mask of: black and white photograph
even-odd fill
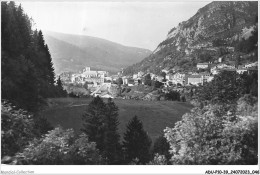
[[[189,1],[143,0],[132,1],[128,0],[102,1],[45,1],[1,1],[1,174],[35,174],[98,173],[102,174],[119,172],[117,173],[163,173],[163,169],[172,174],[188,173],[207,174],[259,174],[258,137],[258,1]]]

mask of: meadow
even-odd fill
[[[190,111],[192,105],[187,102],[167,101],[149,101],[133,100],[113,99],[119,109],[119,121],[120,123],[118,127],[121,138],[121,140],[126,129],[126,126],[130,119],[136,115],[143,122],[144,128],[153,141],[158,137],[163,134],[163,130],[167,127],[174,127],[174,125],[177,121],[181,120],[182,115]],[[90,98],[54,98],[48,100],[49,107],[42,111],[42,115],[46,117],[54,127],[59,125],[65,128],[72,128],[78,133],[80,132],[80,128],[82,128],[82,122],[81,118],[91,100]],[[103,100],[106,102],[106,99]]]

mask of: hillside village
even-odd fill
[[[181,93],[180,95],[184,96],[185,100],[187,99],[187,92],[196,87],[201,86],[213,80],[215,75],[219,74],[222,71],[227,71],[236,72],[240,74],[253,72],[258,70],[258,62],[254,62],[241,65],[230,64],[223,62],[221,56],[216,63],[206,62],[197,64],[196,67],[197,70],[193,72],[183,72],[172,69],[163,69],[160,74],[156,74],[147,72],[147,73],[140,71],[132,75],[124,76],[123,74],[123,70],[116,75],[111,75],[106,71],[95,71],[88,67],[85,68],[77,73],[62,73],[60,76],[65,88],[69,92],[73,92],[72,87],[77,88],[82,90],[76,91],[76,96],[99,96],[103,98],[118,98],[127,99],[156,100],[165,100],[165,98],[159,98],[164,94],[174,91]],[[152,82],[156,82],[158,85],[152,85]],[[155,88],[148,88],[152,86]]]

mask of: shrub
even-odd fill
[[[214,105],[208,105],[201,109],[195,107],[190,114],[185,114],[182,118],[182,120],[176,123],[174,128],[166,128],[165,135],[170,145],[170,150],[173,155],[171,159],[173,164],[209,164],[213,165],[218,164],[257,164],[257,123],[258,125],[257,117],[249,116],[237,116],[225,111],[222,106]]]
[[[155,153],[154,159],[147,164],[150,165],[167,165],[167,160],[165,156],[164,155],[156,154]]]
[[[176,101],[180,101],[180,93],[176,91],[170,91],[170,92],[165,94],[165,99],[167,100]]]
[[[23,164],[44,165],[51,165],[74,164],[101,164],[101,158],[94,142],[88,142],[88,138],[85,134],[81,134],[78,139],[75,137],[73,129],[64,130],[59,127],[51,131],[50,131],[40,139],[35,139],[21,152],[16,155],[17,160]]]
[[[2,101],[1,110],[1,142],[2,140],[1,147],[1,158],[5,156],[12,156],[17,152],[23,149],[29,142],[31,140],[35,137],[34,132],[34,122],[32,118],[32,115],[29,115],[26,111],[19,109],[14,109],[14,108],[11,104],[6,102],[7,101]]]

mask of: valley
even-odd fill
[[[202,5],[198,2],[144,2],[114,2],[102,4],[94,2],[63,2],[19,3],[2,1],[1,6],[1,30],[2,34],[1,63],[1,163],[8,165],[175,165],[243,165],[258,165],[258,52],[258,1],[215,1]],[[203,174],[207,166],[199,171],[191,173]],[[67,170],[62,168],[63,173],[76,174]],[[132,172],[124,169],[120,174]],[[35,25],[33,17],[41,24]],[[38,171],[32,173],[43,173]]]

